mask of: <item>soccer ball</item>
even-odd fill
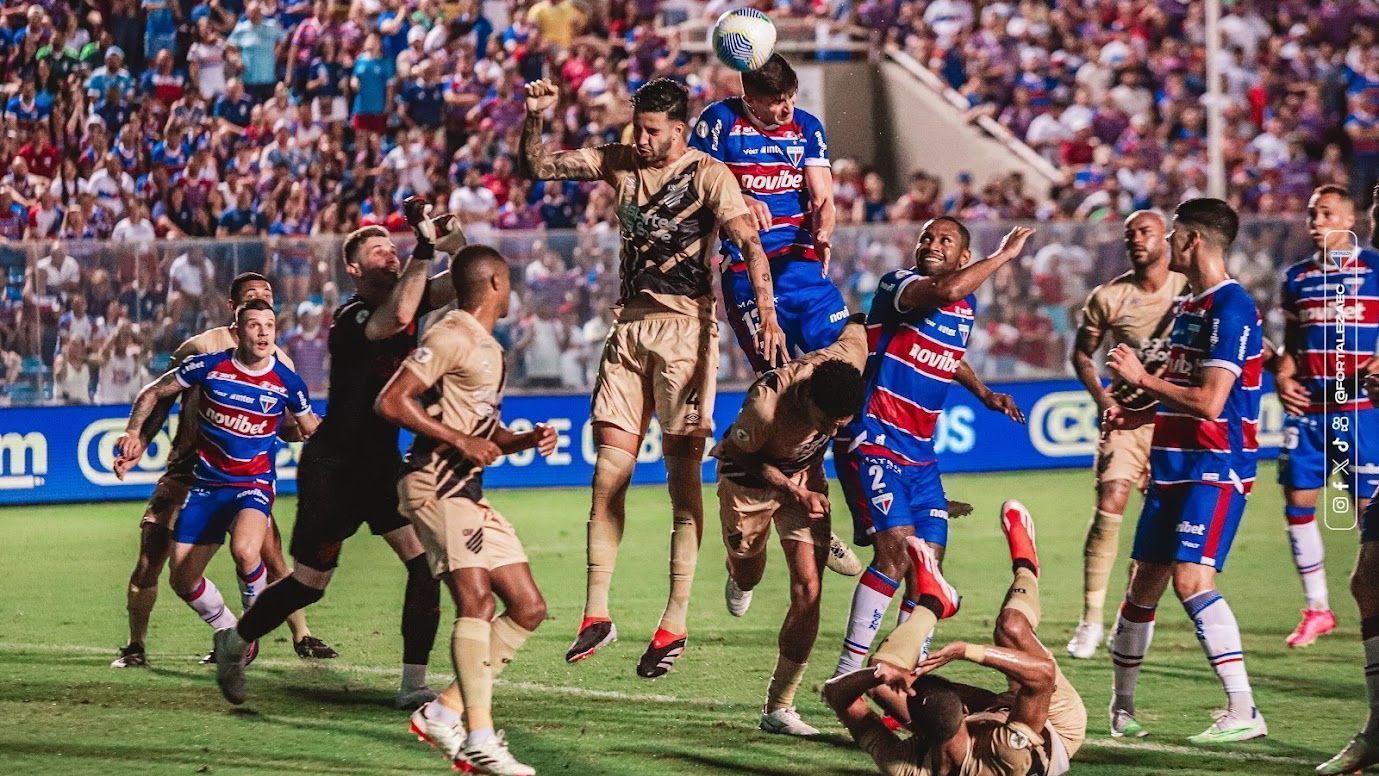
[[[744,8],[724,13],[713,26],[711,34],[711,45],[719,60],[732,69],[741,72],[757,69],[765,65],[773,52],[777,37],[776,27],[763,12],[750,8]]]

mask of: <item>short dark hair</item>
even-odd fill
[[[929,220],[924,226],[925,229],[931,224],[943,221],[952,223],[958,229],[962,242],[962,250],[965,251],[970,248],[971,238],[969,229],[956,217],[949,215],[940,215]]]
[[[1203,197],[1186,200],[1175,209],[1174,218],[1181,225],[1203,233],[1220,249],[1224,250],[1232,244],[1238,233],[1239,227],[1239,217],[1231,206],[1223,200]]]
[[[910,727],[913,732],[923,737],[930,746],[935,746],[953,738],[963,723],[966,712],[961,696],[951,682],[933,674],[919,677],[913,684],[914,695],[908,698],[907,705],[910,717]]]
[[[244,286],[251,282],[259,281],[266,283],[271,287],[271,281],[265,276],[256,272],[244,272],[237,275],[232,281],[230,288],[230,301],[237,306],[240,302],[240,296]]]
[[[364,242],[371,237],[389,237],[388,231],[384,227],[376,225],[370,225],[355,230],[347,236],[342,249],[343,259],[346,264],[357,264],[359,259],[359,252]]]
[[[831,359],[819,364],[814,370],[810,378],[808,392],[810,400],[829,417],[837,419],[854,415],[860,411],[864,396],[864,387],[861,373],[853,365],[838,359]]]
[[[253,299],[237,307],[235,311],[235,321],[237,325],[241,324],[243,317],[247,312],[254,311],[266,311],[273,312],[273,306],[265,300],[261,299]]]
[[[687,122],[689,97],[687,88],[681,84],[668,78],[657,78],[643,85],[631,98],[634,113],[665,113],[673,121]]]
[[[750,95],[773,97],[795,93],[798,89],[798,77],[788,61],[778,53],[773,53],[766,63],[759,69],[743,72],[741,75],[744,92]]]
[[[450,267],[451,281],[456,291],[457,305],[460,309],[472,309],[482,302],[490,278],[500,273],[509,272],[507,261],[497,249],[485,245],[471,244],[459,250],[452,258]]]
[[[1315,188],[1312,193],[1312,197],[1319,197],[1327,195],[1333,195],[1338,197],[1352,206],[1352,209],[1356,204],[1355,199],[1346,188],[1337,184],[1325,184]]]

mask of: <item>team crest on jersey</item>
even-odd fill
[[[363,324],[369,316],[369,310],[360,310],[356,316],[356,323]]]
[[[433,353],[428,347],[422,346],[416,349],[412,354],[415,361],[420,364],[426,364],[432,359]]]
[[[803,159],[804,151],[803,146],[793,144],[786,146],[786,151],[792,165],[796,167],[800,166]]]
[[[271,396],[266,396],[262,395],[258,397],[259,403],[265,414],[271,413],[278,403],[278,398]]]
[[[883,515],[888,515],[894,498],[893,494],[889,493],[883,493],[872,498],[871,503],[879,509]]]

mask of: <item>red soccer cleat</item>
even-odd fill
[[[945,619],[954,615],[959,609],[961,599],[956,589],[943,578],[938,561],[933,552],[924,541],[916,537],[906,537],[906,550],[917,572],[919,596],[932,596],[941,604],[939,619]]]
[[[1286,642],[1290,648],[1302,647],[1310,645],[1316,641],[1319,637],[1333,632],[1337,626],[1337,621],[1333,611],[1329,610],[1314,610],[1306,609],[1302,611],[1303,618],[1294,631],[1287,637]]]
[[[1035,576],[1039,575],[1039,565],[1035,539],[1035,527],[1030,513],[1020,501],[1011,499],[1003,503],[1001,510],[1001,521],[1002,529],[1008,541],[1012,563],[1024,561],[1031,565]]]

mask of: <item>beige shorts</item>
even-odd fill
[[[433,575],[438,576],[447,572],[465,568],[481,568],[491,571],[505,566],[529,562],[525,551],[511,524],[483,498],[477,502],[461,497],[438,499],[417,486],[416,476],[406,476],[399,481],[399,510],[412,523],[425,550]]]
[[[811,520],[803,508],[791,498],[774,488],[756,488],[744,486],[719,477],[718,494],[723,541],[730,555],[737,558],[755,557],[765,552],[771,526],[774,522],[781,541],[795,541],[810,545],[828,547],[830,540],[830,521],[827,516],[818,520]],[[810,470],[804,470],[789,478],[795,483],[826,494],[827,485],[820,472],[811,483]]]
[[[1056,666],[1055,688],[1049,704],[1048,724],[1061,739],[1069,758],[1073,757],[1081,747],[1085,739],[1087,723],[1087,714],[1085,706],[1079,694],[1060,669]]]
[[[1151,422],[1132,429],[1110,431],[1100,442],[1097,449],[1095,466],[1098,484],[1121,480],[1127,481],[1142,489],[1147,485],[1149,473],[1149,457],[1154,426]]]
[[[190,473],[176,472],[169,470],[160,477],[149,500],[146,510],[142,517],[141,523],[151,523],[172,530],[182,507],[186,501],[194,479]]]
[[[596,423],[607,423],[626,431],[639,434],[645,429],[654,410],[665,434],[710,437],[715,394],[718,357],[718,334],[716,324],[683,314],[668,312],[650,314],[631,320],[614,322],[606,339],[592,397],[591,419]]]

